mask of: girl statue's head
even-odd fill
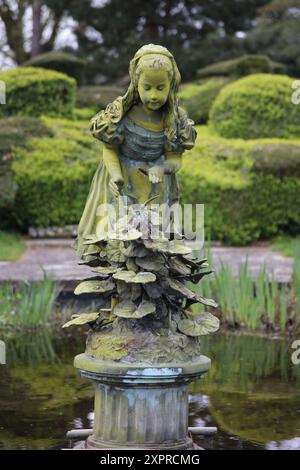
[[[182,118],[182,111],[178,106],[178,97],[177,95],[181,79],[177,65],[173,56],[165,47],[159,45],[149,44],[140,48],[136,53],[130,63],[129,72],[131,81],[125,95],[119,97],[113,102],[108,105],[105,111],[98,113],[92,120],[91,128],[93,135],[98,136],[105,128],[111,135],[117,127],[119,122],[122,118],[130,109],[135,104],[142,102],[144,106],[150,110],[156,110],[160,109],[163,111],[165,134],[167,141],[171,143],[176,141],[180,136],[184,137],[188,131],[187,127],[191,125],[187,118]]]
[[[124,111],[127,112],[132,105],[141,101],[148,110],[156,110],[163,107],[165,114],[165,133],[170,141],[175,136],[178,123],[178,101],[177,94],[181,77],[173,55],[164,47],[159,45],[149,44],[140,48],[136,53],[130,63],[129,71],[131,82],[127,91],[124,97]]]

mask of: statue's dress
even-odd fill
[[[159,197],[153,201],[153,205],[165,203],[171,205],[179,200],[178,184],[176,174],[164,175],[162,182],[153,184],[149,181],[148,176],[142,173],[139,168],[149,169],[153,166],[162,165],[166,157],[166,138],[161,124],[147,124],[143,123],[125,115],[114,132],[109,134],[104,132],[98,135],[98,139],[117,150],[124,180],[124,185],[122,189],[122,195],[127,197],[127,204],[142,203],[153,196],[158,195]],[[77,239],[74,245],[79,256],[89,253],[93,248],[89,245],[83,245],[84,240],[87,235],[98,235],[108,228],[108,213],[99,206],[103,204],[112,204],[117,210],[118,200],[111,192],[109,185],[110,178],[102,157],[92,181],[90,190],[78,228]]]

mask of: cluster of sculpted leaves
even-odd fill
[[[191,257],[191,250],[184,243],[184,238],[171,240],[165,237],[161,229],[162,225],[161,216],[156,210],[148,208],[148,200],[136,210],[136,206],[129,206],[127,213],[114,224],[114,229],[97,238],[89,235],[84,244],[93,246],[92,250],[86,255],[81,263],[91,267],[96,276],[85,280],[76,287],[75,294],[96,293],[111,300],[111,308],[102,308],[97,312],[75,315],[64,326],[88,324],[95,331],[110,327],[121,319],[138,320],[151,315],[154,323],[159,321],[165,328],[194,337],[215,332],[219,327],[219,320],[209,312],[195,314],[188,310],[193,303],[200,303],[208,307],[218,307],[214,300],[201,297],[186,286],[187,281],[197,284],[204,276],[213,272],[205,270],[208,266],[206,259],[198,260]]]

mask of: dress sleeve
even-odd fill
[[[93,136],[104,143],[109,147],[114,147],[120,145],[124,140],[124,128],[123,123],[121,118],[120,120],[120,111],[119,106],[118,99],[111,103],[105,108],[107,109],[101,111],[94,116],[91,120],[90,125],[90,129]]]
[[[168,141],[166,145],[166,150],[168,153],[172,153],[180,155],[186,150],[190,150],[194,147],[196,138],[197,137],[197,133],[193,126],[195,122],[189,119],[185,111],[181,108],[179,108],[179,119],[178,130],[176,138],[174,141]]]

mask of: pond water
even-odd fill
[[[241,336],[225,334],[218,334],[202,340],[203,353],[212,358],[212,368],[205,378],[194,383],[190,388],[190,407],[189,426],[218,426],[218,432],[216,436],[194,439],[204,449],[300,449],[300,366],[294,366],[291,361],[291,350],[287,341],[250,336]],[[8,364],[0,367],[0,449],[58,449],[68,445],[65,436],[67,430],[78,428],[91,428],[93,420],[93,389],[90,383],[80,377],[72,364],[74,355],[83,351],[84,338],[53,339],[45,332],[39,336],[24,336],[16,341],[10,341],[7,346]]]

